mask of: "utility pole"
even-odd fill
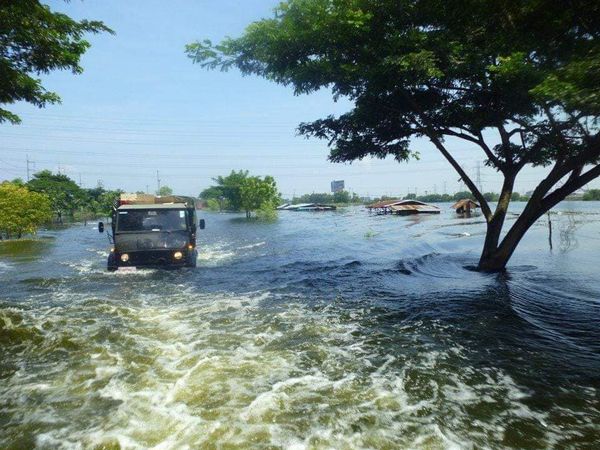
[[[82,187],[82,180],[81,173],[79,173],[79,186]]]
[[[157,183],[157,196],[160,191],[160,187],[161,187],[160,185],[161,181],[159,175],[159,170],[156,171]]]
[[[27,182],[31,181],[30,180],[30,170],[29,166],[31,161],[28,159],[28,155],[26,155],[26,159],[27,175]]]
[[[146,194],[149,194],[149,186],[150,185],[146,184]]]
[[[481,180],[481,168],[479,160],[477,163],[476,170],[476,183],[478,188],[481,193],[483,193],[483,190]]]

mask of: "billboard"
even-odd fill
[[[331,182],[331,192],[335,193],[336,192],[343,191],[345,187],[345,185],[344,180],[335,180]]]

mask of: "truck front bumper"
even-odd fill
[[[120,267],[138,267],[161,268],[195,267],[197,255],[197,250],[195,249],[179,249],[159,250],[137,251],[127,252],[128,257],[127,261],[123,261],[121,257],[125,252],[121,253],[116,251],[112,252],[109,256],[107,266],[108,270],[116,270]],[[183,256],[179,259],[175,258],[176,252],[180,252]]]

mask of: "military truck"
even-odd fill
[[[179,196],[166,196],[160,197],[144,194],[122,194],[112,209],[110,226],[112,233],[108,233],[112,246],[108,258],[107,267],[108,271],[125,270],[134,270],[140,267],[171,268],[196,267],[197,256],[196,239],[197,229],[205,229],[205,223],[203,219],[198,222],[194,198]],[[98,228],[100,234],[104,232],[104,223],[99,221]]]

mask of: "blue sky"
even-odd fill
[[[250,22],[270,15],[278,2],[271,0],[159,0],[95,0],[65,2],[57,0],[46,2],[54,9],[63,11],[73,17],[103,20],[117,34],[90,36],[92,47],[82,59],[84,74],[57,72],[42,77],[46,87],[61,94],[62,104],[39,109],[23,103],[8,107],[22,116],[23,123],[19,126],[0,124],[0,179],[26,178],[26,158],[31,159],[30,171],[45,169],[60,170],[87,187],[96,186],[99,180],[108,188],[122,188],[128,191],[156,190],[158,169],[161,183],[171,186],[177,193],[196,195],[211,184],[211,178],[244,168],[257,175],[274,175],[284,196],[328,191],[331,179],[344,179],[348,189],[361,195],[404,194],[408,192],[454,192],[459,188],[457,175],[427,141],[415,141],[414,148],[422,154],[421,161],[399,164],[392,160],[364,160],[351,165],[328,163],[326,142],[296,136],[298,123],[346,111],[351,105],[344,101],[334,103],[328,91],[297,97],[289,89],[255,77],[243,77],[237,72],[207,71],[192,63],[183,51],[186,43],[205,38],[217,41],[226,36],[239,36]],[[449,145],[471,175],[475,176],[477,164],[481,165],[482,184],[485,191],[498,190],[500,179],[494,171],[484,167],[482,152],[458,141]],[[533,188],[540,175],[540,170],[526,170],[515,187],[522,192]]]

